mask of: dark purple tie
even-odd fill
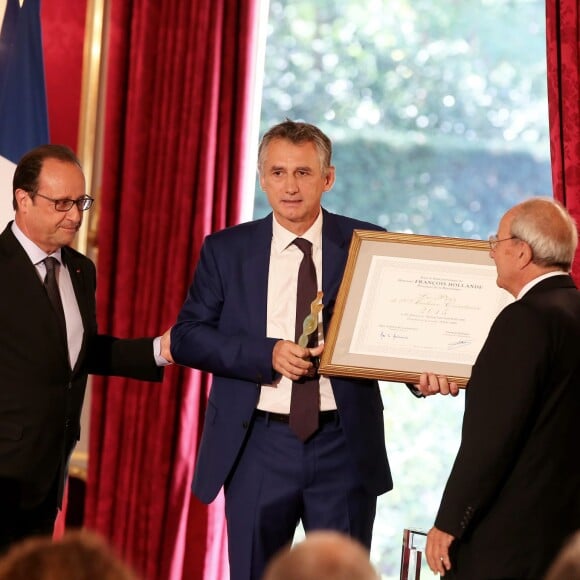
[[[59,327],[66,341],[67,336],[66,331],[66,327],[65,316],[59,288],[56,274],[59,263],[57,259],[53,257],[47,257],[44,261],[46,269],[46,275],[43,284],[46,290],[54,310],[57,316]]]
[[[291,428],[303,442],[307,439],[318,429],[319,413],[319,380],[316,373],[313,377],[304,377],[300,380],[293,382],[291,400],[289,423]],[[315,267],[312,258],[312,245],[308,240],[301,238],[296,238],[293,242],[304,254],[298,273],[296,316],[295,337],[296,343],[302,333],[304,319],[310,314],[311,304],[316,297],[318,288]],[[309,336],[308,347],[317,346],[317,330]]]

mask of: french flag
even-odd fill
[[[12,200],[12,178],[16,164],[23,154],[31,148],[49,142],[48,118],[40,14],[40,0],[0,0],[0,203],[0,229],[13,217]]]

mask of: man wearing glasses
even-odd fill
[[[97,333],[95,297],[96,275],[94,264],[87,258],[69,247],[81,225],[84,213],[94,202],[85,192],[85,179],[78,160],[69,148],[57,145],[44,145],[25,154],[16,168],[13,181],[13,203],[15,218],[0,235],[0,274],[2,281],[2,299],[0,303],[0,553],[21,538],[36,534],[50,534],[61,502],[69,457],[80,435],[80,416],[88,374],[117,375],[160,382],[168,336],[125,340]]]
[[[449,578],[472,580],[543,578],[547,568],[565,541],[580,525],[580,464],[578,457],[580,394],[580,294],[569,274],[577,246],[578,236],[575,224],[565,209],[552,199],[534,198],[511,208],[501,219],[497,235],[490,237],[490,254],[496,264],[498,285],[517,298],[499,314],[474,365],[466,392],[461,444],[443,495],[434,526],[427,535],[426,557],[432,570]],[[438,392],[442,378],[423,374],[420,389],[426,395]]]

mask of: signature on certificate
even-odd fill
[[[467,339],[462,339],[454,341],[448,344],[448,350],[456,350],[460,349],[465,348],[471,345],[472,341],[473,340]]]

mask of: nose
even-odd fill
[[[83,212],[79,208],[77,204],[73,204],[73,206],[66,213],[66,217],[67,219],[76,223],[80,225],[82,221],[83,217]]]
[[[286,181],[286,192],[292,194],[298,192],[298,181],[295,176],[291,173],[290,172],[287,176]]]

